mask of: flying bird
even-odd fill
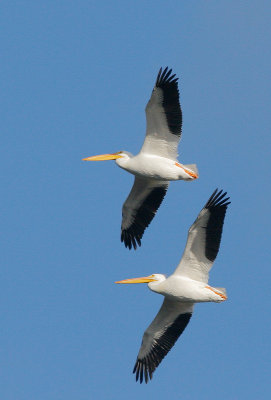
[[[146,384],[155,370],[173,346],[188,324],[192,315],[195,303],[202,302],[221,302],[227,300],[226,288],[208,286],[209,271],[213,264],[219,250],[224,220],[227,207],[230,203],[229,197],[225,197],[227,193],[216,189],[211,196],[199,214],[197,218],[189,230],[185,249],[181,260],[174,273],[167,278],[161,274],[153,274],[147,277],[128,279],[116,282],[124,284],[135,283],[147,283],[151,291],[161,294],[165,297],[162,305],[157,315],[144,333],[142,342],[133,371],[136,375],[136,380],[141,382],[145,379]]]
[[[172,74],[172,70],[167,67],[163,70],[160,68],[151,97],[145,109],[147,126],[146,131],[146,136],[142,147],[139,153],[135,156],[128,152],[122,151],[110,154],[106,154],[84,158],[83,160],[90,161],[115,160],[118,166],[134,175],[135,175],[133,187],[122,208],[121,240],[126,247],[136,249],[137,245],[141,247],[141,240],[145,230],[152,220],[164,198],[171,180],[193,180],[198,178],[198,172],[195,164],[185,165],[178,162],[177,157],[178,156],[177,149],[180,138],[182,129],[182,113],[179,101],[178,79],[175,74]]]

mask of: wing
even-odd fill
[[[152,379],[152,374],[173,346],[186,327],[192,315],[193,309],[193,303],[183,303],[165,298],[165,299],[157,315],[145,332],[143,336],[142,342],[134,368],[133,373],[136,373],[136,381],[139,379],[142,384],[144,377],[147,384],[148,379]]]
[[[222,234],[223,225],[227,207],[230,204],[229,197],[225,198],[227,192],[223,192],[216,189],[213,193],[189,230],[187,241],[183,256],[174,274],[185,276],[206,283],[208,282],[208,274],[218,253]]]
[[[130,250],[133,246],[136,250],[137,245],[141,246],[141,240],[145,230],[153,219],[167,191],[169,183],[140,177],[135,177],[134,184],[128,197],[123,205],[122,212],[121,240]]]
[[[146,132],[146,137],[141,152],[162,156],[167,158],[176,159],[178,154],[178,144],[180,139],[182,126],[182,113],[179,101],[178,78],[175,78],[175,74],[171,74],[172,70],[167,67],[164,70],[160,69],[157,78],[151,97],[146,107],[146,120],[147,125]]]

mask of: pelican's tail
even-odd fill
[[[227,299],[227,295],[226,288],[217,287],[213,289],[217,290],[220,294],[221,292],[222,296],[220,297],[224,298],[225,301]]]
[[[185,167],[185,168],[191,171],[196,175],[197,175],[197,177],[199,176],[198,169],[196,164],[188,164],[183,166]]]

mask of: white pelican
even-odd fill
[[[131,191],[122,208],[121,241],[130,249],[141,245],[141,240],[145,230],[152,220],[162,201],[166,193],[171,180],[193,180],[199,177],[196,164],[184,165],[178,162],[177,157],[177,149],[181,134],[182,124],[182,114],[179,101],[178,78],[175,78],[175,74],[171,74],[172,70],[167,67],[163,70],[160,68],[151,97],[146,107],[146,118],[147,122],[146,137],[140,152],[135,156],[125,151],[121,151],[111,154],[106,154],[84,158],[83,160],[88,161],[115,160],[118,166],[135,175],[134,184]]]
[[[186,246],[181,260],[174,273],[167,278],[161,274],[154,274],[141,278],[128,279],[116,282],[124,284],[133,283],[148,283],[149,289],[164,296],[164,301],[157,315],[144,333],[142,342],[133,371],[136,375],[136,380],[140,379],[141,384],[144,378],[146,383],[162,360],[173,346],[186,327],[192,315],[194,304],[200,302],[221,302],[227,299],[225,288],[212,287],[208,285],[209,272],[218,253],[220,244],[224,219],[227,207],[230,202],[229,197],[225,198],[227,193],[216,189],[206,204],[189,230]]]

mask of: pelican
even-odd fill
[[[123,205],[122,212],[121,241],[124,242],[125,247],[137,249],[137,245],[141,247],[141,240],[145,230],[152,220],[164,198],[169,185],[169,181],[176,180],[183,180],[190,181],[198,178],[198,172],[195,164],[185,165],[181,164],[177,159],[178,154],[177,149],[181,135],[182,125],[182,113],[179,101],[178,78],[175,78],[176,74],[172,74],[172,70],[167,67],[163,70],[160,68],[151,97],[146,107],[146,120],[147,124],[145,141],[139,153],[135,156],[128,152],[123,151],[84,158],[83,161],[91,161],[114,160],[119,167],[135,175],[133,186],[129,195]]]
[[[146,383],[151,379],[155,370],[183,332],[189,322],[193,312],[194,304],[200,302],[221,302],[227,300],[226,288],[212,287],[208,284],[209,273],[219,250],[224,220],[227,207],[230,203],[229,197],[225,197],[227,193],[216,189],[211,196],[199,214],[197,218],[189,230],[185,249],[181,260],[173,274],[168,277],[156,273],[146,277],[122,280],[115,283],[127,284],[136,283],[148,283],[149,290],[163,295],[165,298],[159,312],[144,333],[142,342],[133,371],[136,375],[136,380],[142,383],[144,378]]]

